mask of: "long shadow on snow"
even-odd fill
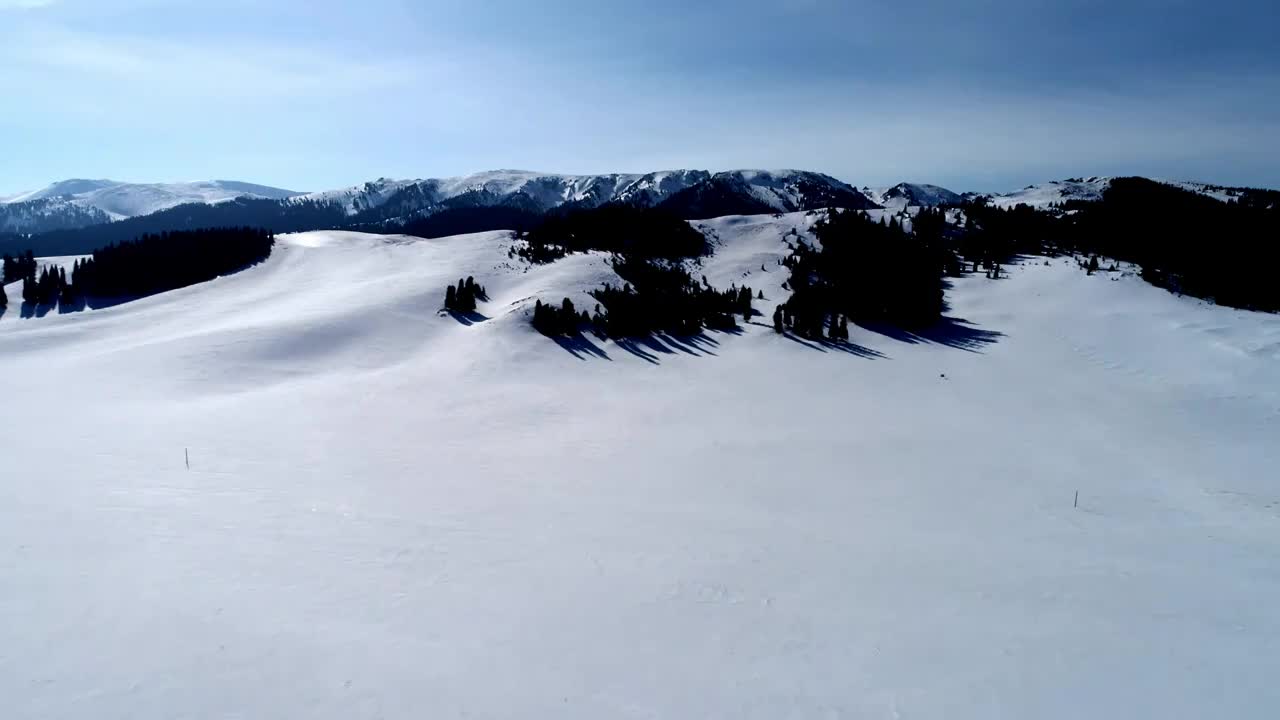
[[[933,343],[971,352],[981,353],[983,348],[997,342],[1006,335],[1002,332],[982,329],[963,319],[943,316],[938,323],[930,327],[914,331],[910,331],[886,324],[857,324],[862,328],[908,344]]]
[[[858,344],[840,340],[832,340],[824,338],[818,339],[808,339],[802,338],[790,332],[785,332],[782,336],[809,349],[821,352],[842,352],[859,357],[869,359],[884,359],[888,357],[876,350]]]
[[[689,336],[682,336],[659,333],[640,337],[614,339],[614,344],[625,351],[652,364],[658,365],[662,356],[673,356],[680,353],[695,357],[718,356],[714,350],[720,342],[706,333]],[[560,347],[582,361],[594,357],[606,360],[612,360],[606,351],[594,342],[588,334],[578,333],[571,336],[554,336],[550,338]],[[740,330],[731,334],[740,334]]]
[[[612,361],[608,354],[582,333],[578,333],[572,336],[551,336],[552,340],[563,349],[578,359],[584,361],[591,357]]]
[[[477,312],[473,311],[464,312],[451,310],[447,310],[448,315],[464,326],[471,326],[489,320],[489,317]]]
[[[886,355],[874,349],[846,341],[835,341],[825,338],[806,339],[788,331],[783,333],[783,337],[808,349],[820,352],[841,352],[868,359],[887,359]],[[773,325],[752,321],[750,323],[773,330]]]

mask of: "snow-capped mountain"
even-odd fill
[[[1103,193],[1110,184],[1112,177],[1090,177],[1064,180],[1032,185],[1014,192],[988,196],[991,203],[999,207],[1013,207],[1020,204],[1038,208],[1045,208],[1055,204],[1073,200],[1080,201],[1096,201],[1101,199]]]
[[[1109,176],[1096,176],[1085,178],[1074,178],[1032,185],[1014,192],[987,196],[992,204],[1001,207],[1011,207],[1022,204],[1038,208],[1043,208],[1070,201],[1095,201],[1100,200],[1114,178]],[[1223,202],[1234,202],[1242,189],[1189,181],[1180,181],[1152,178],[1153,181],[1210,197]]]
[[[73,179],[56,182],[41,189],[0,198],[0,229],[16,232],[34,233],[77,227],[150,214],[180,205],[192,203],[215,204],[236,198],[283,199],[300,194],[293,191],[244,182],[219,180],[179,183],[127,183],[108,180]]]
[[[873,207],[872,203],[846,183],[821,173],[791,170],[774,171],[742,170],[713,173],[702,170],[677,170],[635,174],[569,175],[513,170],[499,170],[452,178],[409,180],[382,179],[354,187],[299,196],[296,201],[340,202],[349,214],[371,221],[411,217],[453,207],[510,206],[541,212],[564,206],[595,207],[612,201],[644,206],[667,205],[689,217],[708,217],[735,213],[795,211],[835,205],[846,207]]]
[[[85,227],[108,222],[112,219],[110,215],[95,207],[78,205],[59,198],[39,198],[18,202],[8,202],[0,201],[0,233],[10,232],[15,233],[44,232]]]
[[[900,209],[906,207],[930,207],[955,205],[963,202],[965,196],[940,186],[928,184],[907,183],[903,182],[891,187],[870,188],[865,186],[860,191],[877,204],[890,209]]]

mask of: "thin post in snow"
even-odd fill
[[[184,458],[187,471],[190,469],[189,454],[189,449],[184,448]]]
[[[1073,504],[1073,508],[1078,508],[1078,504],[1079,492],[1080,491],[1076,490],[1074,499]]]

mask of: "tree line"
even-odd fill
[[[29,277],[34,278],[36,274],[38,265],[32,250],[28,249],[25,253],[15,257],[7,253],[3,254],[3,283],[6,284],[19,281]]]
[[[695,257],[705,254],[707,247],[705,237],[677,215],[659,210],[616,204],[547,215],[540,224],[519,236],[520,243],[510,253],[535,263],[553,262],[570,253],[600,251],[644,258],[677,259]]]
[[[70,273],[60,267],[45,266],[37,275],[32,268],[34,261],[30,252],[18,258],[5,258],[6,279],[11,271],[23,281],[22,298],[24,303],[44,306],[56,304],[67,310],[81,309],[89,298],[115,299],[139,297],[196,284],[238,270],[266,259],[274,246],[274,236],[270,231],[254,228],[213,228],[144,235],[134,240],[111,244],[93,251],[91,256],[75,260]]]
[[[1235,191],[1235,201],[1224,202],[1197,192],[1141,178],[1115,178],[1096,201],[1073,200],[1043,211],[1024,206],[1000,210],[980,201],[963,205],[964,233],[957,247],[966,262],[998,272],[998,264],[1020,254],[1101,256],[1138,265],[1144,280],[1171,291],[1203,298],[1228,306],[1267,311],[1280,311],[1280,283],[1275,282],[1275,268],[1280,266],[1280,191],[1245,189]]]

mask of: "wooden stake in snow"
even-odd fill
[[[187,471],[190,469],[189,456],[189,450],[186,448],[184,448],[184,457]]]
[[[1075,490],[1075,495],[1073,503],[1073,508],[1078,508],[1078,500],[1079,494],[1078,489],[1076,492]]]

